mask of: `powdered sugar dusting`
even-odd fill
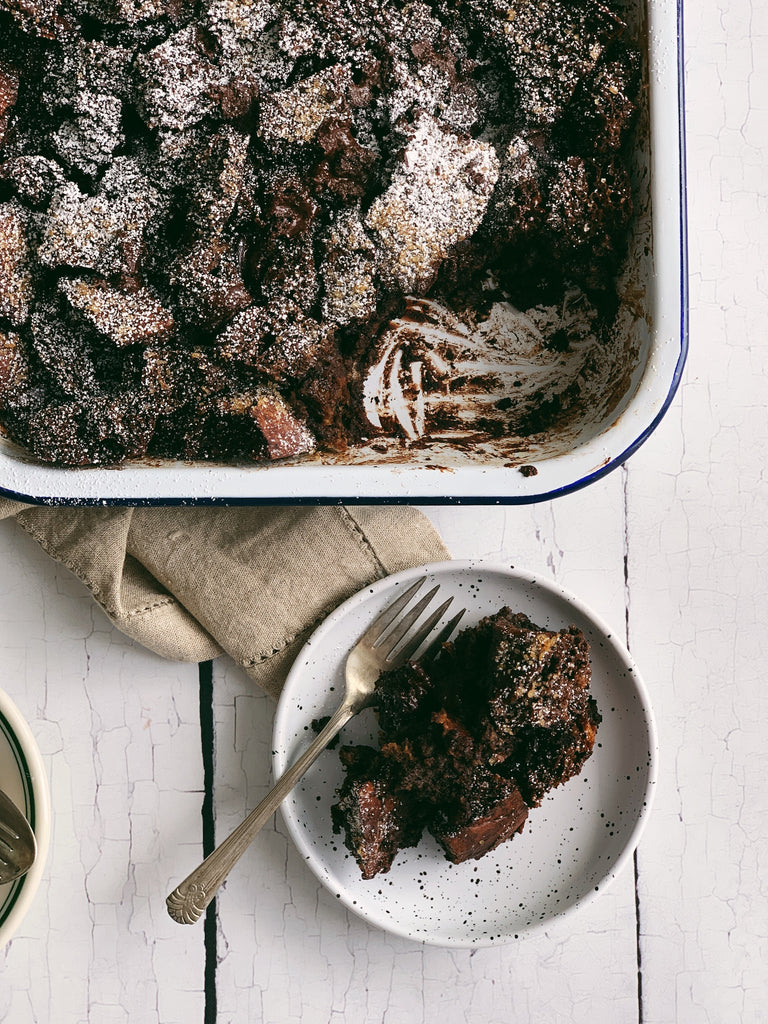
[[[365,221],[366,226],[376,233],[382,247],[382,275],[406,293],[424,291],[434,281],[441,263],[456,244],[471,236],[481,221],[499,173],[499,160],[493,147],[467,137],[462,139],[448,131],[427,114],[422,114],[417,119],[391,183],[386,192],[372,204]]]

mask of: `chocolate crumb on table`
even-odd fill
[[[612,5],[594,0],[326,0],[0,0],[0,429],[42,461],[75,466],[114,464],[139,457],[273,461],[319,452],[341,452],[376,433],[409,440],[424,436],[424,423],[365,409],[365,393],[384,326],[426,298],[463,310],[500,296],[526,311],[547,302],[590,310],[607,321],[616,306],[615,281],[634,209],[626,159],[641,78],[641,61]],[[451,365],[412,356],[413,389],[450,387]],[[514,432],[511,392],[473,426],[476,436]]]

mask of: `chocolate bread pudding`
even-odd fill
[[[426,405],[422,394],[461,394],[473,372],[495,396],[473,420],[473,430],[497,435],[526,425],[493,337],[460,351],[416,353],[409,341],[382,351],[382,331],[405,314],[417,321],[432,301],[458,312],[490,308],[495,302],[535,311],[550,303],[557,317],[531,313],[545,345],[561,351],[586,331],[603,331],[617,305],[614,284],[633,207],[625,154],[640,77],[640,60],[611,4],[592,0],[167,0],[0,0],[0,427],[39,460],[77,467],[148,457],[271,461],[341,450],[380,433],[411,441],[443,428],[458,414],[442,400]],[[405,391],[415,394],[413,415],[394,409]],[[487,355],[495,368],[481,373],[472,367]]]
[[[417,845],[425,830],[432,834],[453,864],[481,857],[523,830],[529,809],[539,806],[548,792],[578,774],[592,752],[601,716],[589,691],[591,675],[588,641],[576,627],[552,632],[535,625],[524,615],[505,608],[461,632],[428,667],[413,662],[380,676],[376,696],[380,748],[350,746],[340,748],[346,775],[332,812],[334,831],[342,833],[366,880],[389,869],[399,849]]]

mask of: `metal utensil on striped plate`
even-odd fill
[[[417,628],[413,628],[439,590],[437,585],[405,611],[426,580],[423,576],[380,614],[351,650],[345,663],[345,695],[341,704],[312,744],[282,776],[267,796],[248,816],[166,899],[168,913],[177,923],[192,924],[199,919],[229,872],[266,822],[312,764],[349,720],[372,703],[377,679],[383,671],[398,667],[416,656],[451,603],[452,597],[445,601]],[[454,630],[464,613],[464,608],[442,627],[418,660],[423,661],[435,655]]]
[[[0,885],[8,883],[26,873],[34,862],[37,850],[35,836],[27,819],[12,800],[0,788]]]

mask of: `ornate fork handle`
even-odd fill
[[[180,924],[193,924],[200,918],[232,868],[273,813],[320,754],[357,710],[345,702],[340,706],[314,741],[289,769],[285,771],[271,791],[231,834],[183,881],[176,887],[166,900],[169,915]]]
[[[345,663],[345,698],[323,730],[296,762],[281,777],[267,796],[213,853],[208,856],[166,899],[169,914],[178,923],[191,924],[199,919],[231,869],[275,810],[318,756],[351,718],[373,701],[376,682],[383,670],[401,666],[420,649],[452,601],[451,596],[417,628],[413,628],[440,587],[436,586],[405,611],[428,577],[422,576],[381,612],[348,654]],[[463,610],[442,628],[419,660],[433,657],[461,619]]]

